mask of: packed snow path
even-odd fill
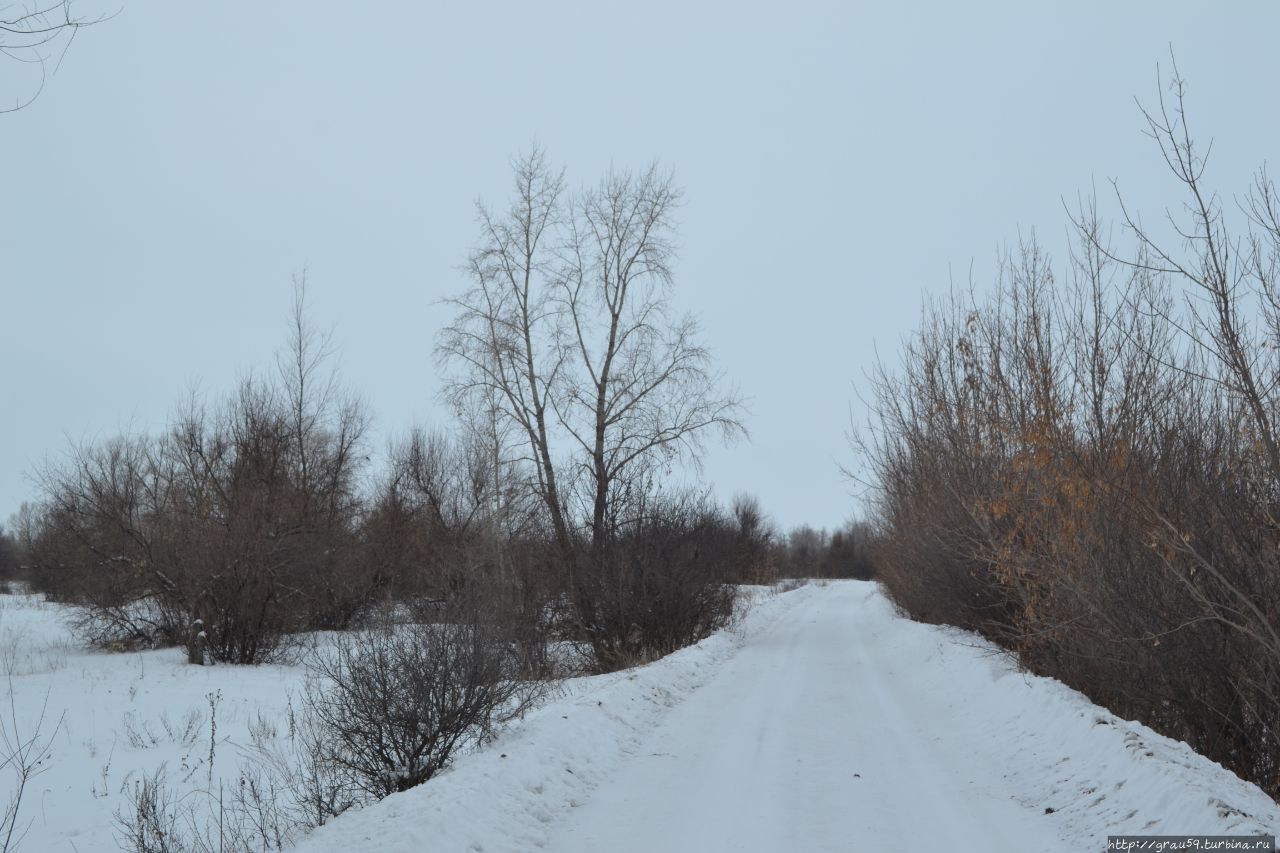
[[[741,625],[647,666],[614,674],[569,680],[562,693],[484,749],[460,758],[454,766],[422,786],[334,820],[301,842],[296,853],[533,853],[624,853],[634,851],[673,853],[863,851],[1103,851],[1107,834],[1279,834],[1280,808],[1264,794],[1183,745],[1119,718],[1056,681],[1019,672],[1011,658],[972,634],[902,619],[874,584],[850,581],[808,586],[778,596],[757,588]]]
[[[836,585],[807,600],[771,628],[750,637],[708,682],[670,712],[633,758],[553,830],[547,849],[569,853],[648,851],[826,851],[924,849],[960,851],[1069,850],[1051,818],[1018,801],[1001,767],[975,753],[980,744],[958,742],[949,736],[952,708],[936,670],[908,671],[901,651],[891,639],[894,618],[871,586]]]
[[[627,851],[732,851],[1105,850],[1107,834],[1280,834],[1280,808],[1266,795],[1181,744],[1114,715],[1056,681],[1020,672],[1010,657],[970,633],[903,620],[874,584],[848,581],[809,585],[782,595],[759,587],[742,590],[750,605],[738,625],[649,665],[608,675],[568,679],[548,700],[492,743],[465,755],[426,784],[341,816],[300,841],[295,853],[569,853]],[[47,706],[46,725],[59,720],[49,762],[23,802],[29,830],[21,851],[76,853],[116,850],[117,815],[141,780],[165,768],[180,802],[206,806],[195,818],[214,817],[219,794],[259,761],[261,748],[289,755],[290,717],[307,680],[299,667],[190,667],[180,648],[106,655],[82,649],[66,624],[76,611],[29,596],[0,596],[0,706],[30,734]],[[0,770],[0,808],[11,796],[12,774]]]

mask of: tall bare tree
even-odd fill
[[[619,523],[611,501],[681,455],[695,460],[708,431],[730,438],[742,432],[740,397],[722,391],[707,350],[696,342],[697,323],[690,315],[678,316],[671,303],[672,265],[675,255],[675,211],[681,197],[671,175],[652,166],[639,173],[612,170],[596,186],[571,197],[565,190],[563,171],[550,167],[543,151],[535,149],[512,162],[516,188],[508,211],[501,216],[480,205],[481,242],[468,263],[473,287],[452,302],[459,312],[440,340],[439,355],[455,372],[447,396],[462,411],[482,403],[517,430],[537,493],[546,507],[556,539],[568,552],[575,522],[570,499],[577,496],[583,524],[596,551]]]
[[[293,304],[288,319],[288,339],[285,347],[277,354],[277,368],[295,449],[292,460],[293,476],[302,495],[304,511],[328,522],[350,515],[355,497],[355,472],[359,465],[354,457],[359,451],[370,422],[367,408],[360,399],[343,388],[335,362],[336,352],[331,332],[322,332],[310,321],[307,311],[307,280],[304,272],[294,276]]]
[[[514,193],[506,213],[497,213],[483,204],[477,205],[481,229],[480,243],[470,256],[467,269],[473,284],[463,295],[449,301],[458,311],[453,323],[442,333],[437,350],[439,357],[459,370],[445,392],[459,413],[479,414],[493,423],[486,431],[497,437],[513,426],[524,452],[517,458],[531,469],[534,489],[545,504],[557,542],[567,550],[571,539],[551,445],[552,396],[558,392],[564,356],[558,344],[559,306],[550,298],[554,232],[562,217],[563,172],[549,168],[543,151],[536,149],[513,162]]]
[[[564,348],[575,369],[566,372],[564,393],[552,397],[558,420],[588,459],[586,466],[592,545],[596,551],[610,534],[609,500],[649,466],[686,455],[696,460],[703,436],[713,430],[728,439],[742,432],[741,401],[735,394],[722,392],[707,350],[696,342],[697,322],[691,315],[676,315],[670,299],[675,243],[674,212],[681,200],[672,175],[653,165],[641,172],[612,171],[573,201],[568,222],[570,237],[556,289],[569,327]]]

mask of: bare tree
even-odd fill
[[[711,430],[729,438],[742,433],[740,398],[722,391],[707,350],[696,342],[697,324],[691,316],[677,316],[670,301],[675,243],[674,212],[681,196],[670,175],[653,166],[639,173],[609,172],[597,186],[570,198],[565,191],[563,172],[550,167],[543,151],[536,149],[512,163],[516,190],[509,211],[500,217],[481,205],[482,241],[468,263],[473,287],[452,303],[459,312],[440,340],[439,356],[457,371],[447,394],[460,412],[480,410],[514,426],[557,541],[568,554],[574,532],[569,497],[579,496],[583,524],[596,551],[614,530],[609,502],[623,489],[641,481],[649,468],[685,455],[695,460],[703,438]]]
[[[549,168],[543,151],[536,149],[512,163],[515,191],[507,212],[499,215],[481,203],[477,205],[482,234],[478,248],[470,256],[467,268],[473,287],[450,302],[458,312],[453,322],[442,334],[436,351],[441,360],[459,369],[445,391],[457,410],[491,420],[494,440],[513,428],[523,450],[517,457],[532,471],[534,489],[545,505],[556,540],[566,552],[570,544],[570,532],[552,451],[551,426],[553,396],[559,393],[564,354],[558,344],[559,306],[551,299],[552,245],[555,230],[563,216],[564,173]]]
[[[303,497],[305,513],[315,513],[330,521],[351,516],[354,499],[355,455],[360,449],[371,418],[360,398],[343,390],[335,363],[336,349],[330,332],[320,332],[309,319],[307,308],[307,280],[304,272],[294,277],[294,297],[288,321],[288,339],[285,348],[277,354],[277,368],[295,448],[292,461],[293,477]]]
[[[551,397],[559,422],[585,457],[592,549],[596,552],[610,535],[609,501],[620,486],[651,464],[669,462],[684,454],[696,461],[705,433],[717,431],[727,440],[745,432],[740,420],[742,404],[738,395],[721,391],[708,351],[696,342],[697,322],[691,315],[677,316],[670,300],[676,244],[674,214],[681,197],[671,174],[653,165],[641,172],[611,171],[596,185],[573,200],[568,223],[570,239],[556,284],[567,325],[564,348],[573,369],[566,370],[563,393]]]
[[[1241,207],[1251,227],[1246,235],[1232,234],[1218,195],[1206,187],[1204,176],[1213,144],[1201,149],[1191,133],[1186,106],[1187,84],[1174,61],[1169,79],[1170,99],[1161,93],[1154,108],[1140,107],[1147,126],[1147,135],[1156,142],[1167,167],[1187,194],[1183,220],[1167,212],[1166,217],[1191,257],[1181,257],[1161,243],[1129,210],[1116,187],[1125,225],[1137,241],[1138,251],[1131,257],[1116,258],[1078,220],[1076,225],[1099,251],[1133,269],[1177,277],[1191,286],[1184,320],[1165,308],[1162,319],[1175,326],[1220,369],[1207,375],[1244,406],[1252,420],[1272,478],[1280,478],[1280,441],[1274,412],[1280,407],[1280,362],[1273,343],[1280,338],[1280,214],[1275,186],[1263,170]]]
[[[708,434],[730,439],[744,433],[739,396],[723,391],[707,350],[697,342],[697,324],[691,316],[677,314],[672,302],[676,209],[681,197],[671,175],[652,165],[641,172],[609,171],[597,185],[570,196],[561,171],[551,168],[543,151],[536,149],[512,162],[516,188],[508,211],[501,216],[480,205],[481,239],[468,264],[472,288],[451,302],[458,314],[439,340],[438,356],[454,373],[446,395],[507,474],[525,470],[530,491],[541,504],[558,552],[559,575],[568,590],[575,631],[590,642],[599,668],[613,668],[639,654],[661,654],[709,629],[733,602],[720,595],[726,573],[704,553],[688,562],[708,569],[689,573],[689,583],[675,583],[676,563],[658,542],[670,532],[649,514],[664,508],[659,496],[662,475],[680,459],[696,463]],[[634,625],[660,612],[667,621],[661,641],[652,630],[636,646]],[[670,542],[719,541],[721,525],[709,523]],[[669,598],[680,606],[660,610]]]
[[[86,18],[75,13],[72,0],[46,1],[37,3],[0,6],[0,56],[17,62],[36,66],[39,71],[39,81],[34,92],[26,96],[17,95],[11,106],[0,106],[0,114],[17,111],[33,102],[43,90],[49,74],[48,66],[51,60],[56,71],[80,28],[103,20]]]

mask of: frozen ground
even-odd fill
[[[738,627],[646,667],[614,675],[578,679],[490,747],[462,758],[436,780],[322,827],[296,848],[307,853],[358,853],[362,851],[593,851],[1102,850],[1107,834],[1277,833],[1280,811],[1269,798],[1187,748],[1103,711],[1056,682],[1020,674],[1008,659],[971,635],[903,621],[871,583],[839,582],[761,598]],[[303,688],[302,674],[293,668],[186,668],[175,651],[102,656],[76,651],[57,622],[57,610],[28,599],[0,599],[0,648],[16,669],[12,682],[21,723],[37,713],[47,691],[50,717],[66,713],[49,770],[36,781],[25,851],[114,850],[112,816],[127,785],[162,764],[194,790],[213,787],[263,740],[286,738],[289,698]]]
[[[71,610],[29,596],[0,596],[0,727],[12,739],[15,716],[19,735],[30,738],[43,712],[42,733],[53,736],[51,757],[26,789],[20,827],[28,830],[19,849],[25,853],[85,853],[117,850],[114,816],[133,787],[160,770],[178,791],[197,798],[237,777],[236,766],[257,750],[255,744],[270,748],[288,736],[289,708],[306,682],[302,669],[294,667],[190,667],[179,649],[114,654],[91,652],[77,646],[66,622]],[[9,772],[0,772],[0,808],[9,801],[13,780]]]

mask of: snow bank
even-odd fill
[[[1060,682],[1020,671],[1010,655],[977,635],[951,628],[923,625],[899,617],[878,587],[870,586],[861,617],[882,624],[877,637],[899,661],[903,688],[933,696],[945,706],[946,729],[935,734],[936,748],[957,753],[975,762],[993,762],[1001,768],[1011,795],[1030,809],[1039,810],[1061,835],[1086,849],[1105,850],[1107,835],[1280,834],[1280,809],[1263,791],[1189,748],[1136,722],[1121,719]]]
[[[777,595],[757,592],[738,625],[649,665],[615,674],[575,679],[565,685],[562,696],[532,712],[486,749],[461,758],[449,769],[423,785],[342,817],[312,833],[297,846],[298,853],[351,853],[368,850],[383,853],[420,853],[424,851],[529,851],[545,847],[548,826],[579,805],[629,757],[645,747],[648,736],[673,706],[707,680],[747,637],[780,620],[805,599],[822,593],[817,587],[808,587]]]
[[[1280,835],[1280,808],[1266,793],[1183,744],[1164,736],[1139,723],[1120,718],[1056,680],[1021,673],[1005,652],[970,633],[903,622],[901,633],[904,654],[914,645],[918,655],[931,645],[933,665],[949,673],[943,689],[957,725],[946,736],[958,742],[984,744],[983,752],[1003,765],[1017,797],[1029,806],[1045,810],[1067,838],[1090,839],[1101,850],[1108,834],[1178,835],[1199,834]]]

